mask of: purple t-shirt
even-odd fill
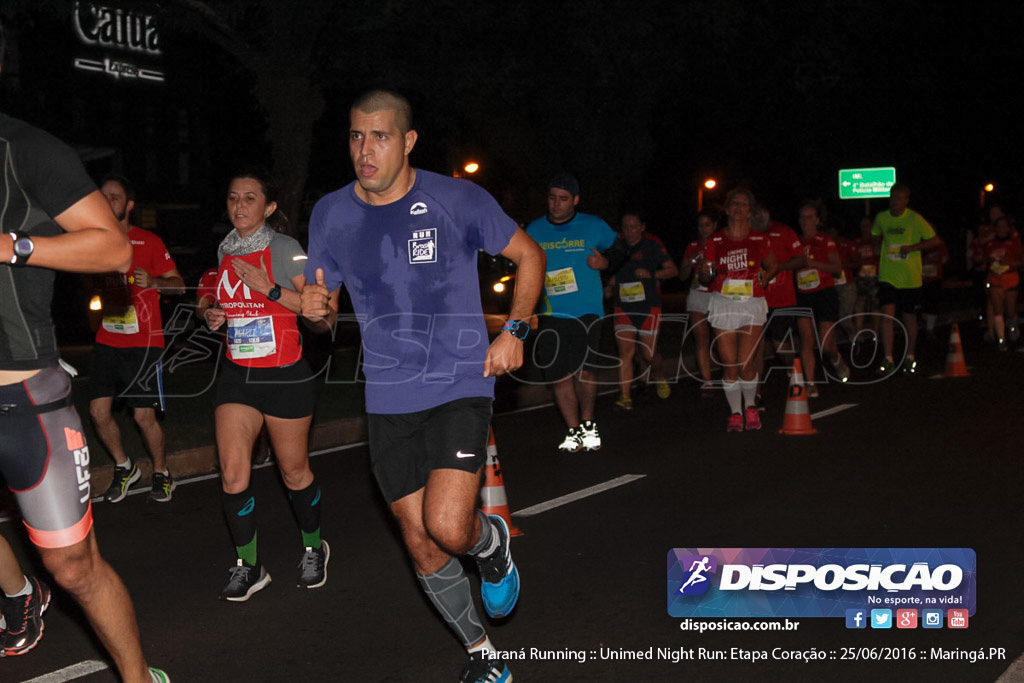
[[[332,291],[344,283],[349,292],[362,334],[367,412],[389,414],[419,412],[463,397],[493,397],[493,378],[483,378],[483,363],[489,343],[482,313],[477,266],[479,249],[495,255],[508,245],[518,226],[486,191],[473,183],[417,169],[414,186],[400,201],[373,207],[356,197],[355,182],[321,198],[314,208],[310,221],[306,281],[314,282],[316,268],[323,268],[327,288]]]

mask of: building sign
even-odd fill
[[[160,38],[156,17],[139,12],[88,2],[75,2],[73,14],[74,31],[89,53],[75,58],[75,69],[104,73],[113,78],[163,82],[165,76],[158,62],[162,55]]]

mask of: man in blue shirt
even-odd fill
[[[320,199],[312,212],[302,315],[320,330],[330,329],[336,320],[340,285],[346,284],[362,334],[371,458],[374,475],[400,526],[422,588],[471,656],[460,680],[502,683],[512,680],[508,668],[489,640],[474,606],[468,580],[456,555],[473,555],[481,572],[484,607],[493,619],[509,615],[519,594],[519,575],[510,555],[508,527],[500,517],[483,515],[475,509],[487,447],[494,377],[517,368],[523,363],[523,341],[530,330],[523,320],[531,315],[541,287],[545,254],[484,190],[472,183],[413,168],[408,158],[417,140],[408,100],[393,92],[377,90],[360,97],[351,109],[349,148],[357,181]],[[476,263],[479,249],[505,256],[518,265],[517,286],[506,328],[489,345],[482,312]]]
[[[535,358],[547,381],[552,382],[556,403],[570,430],[558,448],[565,453],[600,449],[601,441],[594,415],[597,390],[596,380],[591,364],[598,353],[603,313],[603,288],[599,272],[610,265],[602,253],[615,243],[617,234],[599,217],[575,211],[579,201],[579,183],[571,174],[559,173],[548,183],[548,215],[531,222],[526,231],[544,249],[547,259],[543,300],[535,349]]]

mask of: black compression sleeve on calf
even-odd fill
[[[229,494],[222,491],[222,506],[231,537],[240,557],[251,565],[256,565],[257,555],[255,544],[257,528],[255,513],[255,500],[250,487],[243,492],[236,494]]]
[[[320,505],[321,493],[318,483],[315,479],[307,487],[301,490],[289,490],[288,495],[290,503],[295,514],[300,528],[304,532],[309,533],[317,531],[321,524],[321,509]]]

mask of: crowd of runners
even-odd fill
[[[480,602],[491,619],[508,617],[518,602],[519,580],[505,520],[477,509],[496,379],[532,360],[550,387],[567,432],[551,450],[572,453],[602,448],[596,410],[603,319],[611,320],[617,359],[615,411],[624,416],[634,410],[635,387],[648,385],[659,400],[668,399],[681,378],[667,375],[659,349],[663,283],[682,280],[686,288],[687,335],[694,343],[696,385],[702,398],[725,397],[728,432],[760,430],[766,357],[801,362],[807,397],[816,398],[824,380],[847,382],[857,344],[878,344],[877,375],[915,374],[919,316],[927,334],[935,331],[948,252],[931,224],[909,206],[910,188],[893,185],[888,209],[861,222],[859,237],[847,240],[830,227],[820,200],[796,206],[797,231],[772,218],[748,188],[730,190],[721,211],[699,213],[695,237],[678,260],[650,233],[643,209],[623,210],[617,232],[599,217],[579,211],[581,184],[570,173],[557,173],[547,184],[547,213],[522,228],[478,185],[414,168],[408,158],[418,139],[408,100],[393,91],[373,90],[358,99],[350,110],[349,150],[357,180],[321,199],[312,212],[307,248],[290,236],[266,171],[241,169],[226,187],[226,208],[231,227],[198,291],[197,320],[224,339],[213,414],[225,524],[235,554],[221,600],[246,602],[272,581],[261,556],[251,472],[254,446],[266,434],[299,531],[297,588],[325,587],[331,547],[321,536],[323,492],[307,457],[316,373],[303,356],[303,333],[328,333],[336,325],[343,285],[360,324],[372,471],[400,531],[419,585],[468,656],[460,680],[507,683],[513,676],[487,634],[460,557],[470,558],[481,573]],[[126,452],[112,411],[115,399],[125,396],[153,464],[149,498],[169,504],[176,489],[158,416],[163,404],[161,295],[180,296],[185,283],[161,238],[128,222],[137,197],[130,179],[108,175],[95,186],[66,146],[20,122],[2,116],[0,130],[20,175],[10,188],[0,243],[5,334],[0,338],[0,468],[20,507],[30,536],[57,582],[78,599],[125,681],[168,681],[167,673],[147,666],[125,587],[96,551],[88,486],[88,448],[70,398],[70,373],[60,364],[48,312],[54,270],[103,274],[105,305],[92,359],[90,413],[98,439],[115,462],[105,501],[118,503],[143,474]],[[1023,250],[1011,218],[997,209],[971,245],[971,265],[992,343],[1006,351],[1018,338],[1016,293]],[[5,656],[23,655],[38,644],[51,594],[47,581],[23,573],[6,541],[0,539],[0,588],[3,592],[0,648]],[[480,251],[507,257],[516,266],[516,291],[502,331],[489,338],[481,308],[477,264]]]

